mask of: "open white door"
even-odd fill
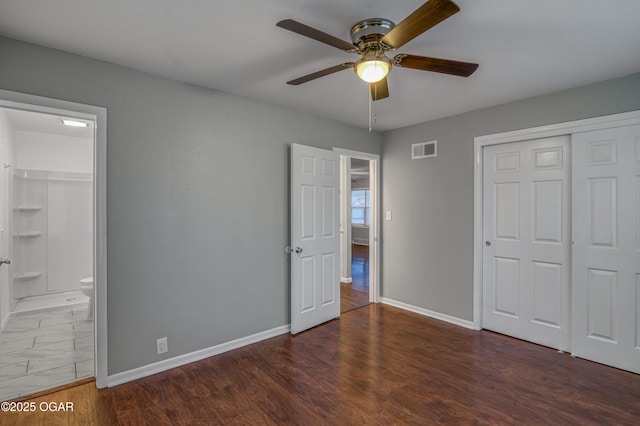
[[[291,150],[291,333],[295,334],[340,316],[339,247],[339,170],[338,154],[330,151],[292,143]]]

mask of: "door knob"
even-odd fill
[[[0,265],[5,264],[11,264],[11,260],[7,258],[6,259],[2,258],[0,258]]]
[[[491,246],[491,242],[489,241],[485,241],[485,245],[487,246]]]
[[[295,253],[300,254],[303,250],[302,248],[298,247],[295,248]]]

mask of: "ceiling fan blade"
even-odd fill
[[[349,62],[338,65],[322,70],[309,74],[293,80],[287,82],[287,84],[292,85],[299,85],[318,78],[335,73],[344,69],[353,68],[354,64],[353,62]]]
[[[370,84],[370,88],[372,100],[375,101],[383,99],[389,97],[389,92],[387,79],[386,77],[378,82]]]
[[[395,49],[399,48],[416,37],[459,11],[460,9],[455,3],[450,0],[429,0],[401,22],[381,39],[382,43]]]
[[[419,56],[415,55],[401,54],[395,56],[393,62],[396,66],[421,70],[435,72],[464,77],[468,77],[475,72],[479,65],[474,63],[469,63],[445,59]]]
[[[356,47],[354,45],[336,37],[296,21],[291,19],[286,19],[276,23],[277,26],[321,42],[345,51],[350,52],[356,51]]]

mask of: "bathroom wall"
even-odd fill
[[[44,234],[38,237],[16,239],[14,252],[16,275],[24,278],[14,278],[14,297],[23,297],[79,289],[79,280],[93,274],[93,139],[20,130],[15,133],[16,149],[15,191],[14,198],[16,204],[41,205],[41,210],[30,212],[14,211],[15,221],[16,232],[42,229]],[[41,271],[43,275],[30,279],[28,274],[34,274]],[[38,120],[38,114],[34,114],[33,120]]]
[[[93,173],[93,139],[67,136],[28,131],[17,131],[15,136],[16,142],[16,167],[20,169],[53,171],[79,173]]]
[[[5,168],[4,165],[11,165],[13,162],[13,152],[14,138],[12,126],[8,117],[4,109],[0,108],[0,257],[7,257],[10,252],[11,239],[9,226],[10,210],[11,167]],[[11,266],[3,265],[0,268],[0,329],[3,329],[10,315],[12,297],[10,289],[11,282],[10,278]]]
[[[93,181],[88,178],[78,180],[68,179],[50,179],[48,183],[48,221],[47,238],[48,270],[47,291],[52,292],[72,290],[78,290],[80,286],[79,281],[84,278],[93,276]]]

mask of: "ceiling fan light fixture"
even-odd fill
[[[356,62],[354,69],[357,75],[364,81],[368,83],[375,83],[386,77],[391,68],[391,64],[388,58],[382,55],[383,56],[373,56],[367,57],[365,56]]]
[[[386,76],[394,65],[400,67],[464,77],[468,77],[476,71],[478,64],[431,57],[406,54],[399,54],[390,59],[385,54],[396,50],[438,24],[460,11],[460,7],[451,0],[425,0],[427,1],[398,24],[384,18],[369,18],[356,23],[350,30],[351,44],[342,39],[291,19],[285,19],[275,24],[279,27],[344,51],[360,55],[359,61],[347,62],[312,73],[287,82],[287,84],[296,86],[349,68],[353,69],[360,79],[370,84],[371,100],[376,101],[390,97]]]

